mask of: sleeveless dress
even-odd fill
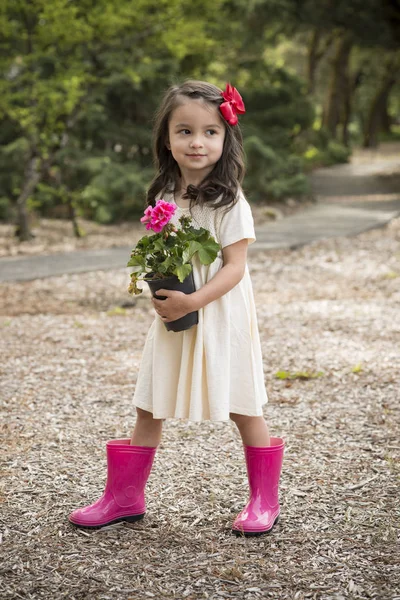
[[[134,395],[134,405],[153,414],[156,419],[181,418],[196,421],[208,420],[217,421],[228,421],[230,412],[251,416],[262,416],[262,406],[268,401],[264,383],[262,357],[253,292],[249,271],[247,265],[242,279],[231,291],[200,309],[198,325],[181,332],[167,331],[161,319],[157,314],[149,330],[143,352]],[[225,207],[214,210],[208,206],[196,206],[191,209],[178,207],[171,221],[179,227],[178,220],[182,214],[191,214],[193,227],[206,227],[223,248],[244,239],[251,243],[255,241],[254,225],[250,206],[241,191],[238,200],[228,212]],[[209,282],[223,266],[222,251],[211,265],[205,266],[196,260],[192,261],[196,290]],[[163,199],[175,204],[173,194],[163,193]]]

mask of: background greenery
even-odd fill
[[[142,210],[145,190],[152,175],[151,138],[152,116],[162,93],[169,84],[190,77],[208,80],[222,87],[228,79],[241,90],[248,111],[242,120],[248,164],[246,190],[252,201],[269,202],[308,194],[307,171],[317,166],[347,161],[353,145],[375,146],[381,138],[400,137],[400,0],[204,0],[200,3],[183,0],[1,0],[0,11],[0,219],[16,221],[19,239],[30,239],[29,212],[71,218],[78,236],[77,214],[104,223],[130,219]]]

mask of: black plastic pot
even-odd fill
[[[145,279],[149,286],[152,296],[162,300],[167,298],[164,296],[160,296],[156,294],[157,290],[164,289],[180,291],[186,294],[192,293],[196,290],[193,276],[193,272],[191,272],[182,283],[176,276],[160,279],[155,279],[147,278]],[[193,326],[198,324],[198,311],[194,311],[179,319],[164,324],[167,330],[177,332],[189,329]]]

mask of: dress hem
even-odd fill
[[[139,402],[135,402],[134,406],[148,412],[152,413],[154,419],[177,419],[186,420],[194,422],[201,422],[205,421],[220,422],[225,421],[223,422],[231,421],[228,413],[227,417],[224,415],[217,416],[217,415],[210,416],[209,418],[194,418],[189,415],[187,416],[172,414],[166,414],[158,415],[154,416],[153,408],[149,406],[144,403]],[[269,403],[267,399],[256,412],[250,411],[242,408],[234,407],[230,407],[229,413],[230,413],[238,414],[246,416],[255,416],[253,417],[263,416],[262,407]]]

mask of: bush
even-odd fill
[[[257,71],[251,78],[245,94],[246,108],[246,115],[243,119],[244,127],[244,143],[247,161],[246,187],[250,199],[261,202],[272,200],[280,200],[289,196],[301,196],[309,192],[308,180],[303,173],[303,161],[296,154],[296,139],[311,128],[314,118],[314,109],[310,100],[307,96],[301,79],[283,67],[269,64],[257,65]]]
[[[246,116],[243,120],[245,137],[256,136],[260,138],[264,144],[273,147],[275,151],[283,153],[292,153],[294,140],[304,131],[308,131],[312,126],[315,117],[312,102],[306,94],[303,81],[296,75],[284,68],[269,64],[261,65],[257,64],[257,72],[252,74],[248,88],[245,93],[246,105]]]
[[[10,221],[13,213],[11,204],[8,198],[6,197],[0,197],[0,221]]]
[[[78,202],[80,208],[86,218],[93,219],[100,223],[109,223],[122,220],[128,220],[134,218],[143,211],[147,186],[152,174],[152,170],[146,169],[140,169],[135,163],[118,163],[103,158],[89,158],[82,168],[86,166],[92,175],[89,182],[83,189]]]
[[[342,144],[331,139],[325,149],[316,148],[315,146],[309,146],[302,158],[305,171],[309,171],[315,168],[329,166],[340,163],[347,163],[352,151]]]
[[[253,136],[245,140],[245,150],[248,164],[247,168],[246,185],[251,200],[258,202],[265,202],[271,200],[280,200],[289,196],[299,196],[307,194],[310,190],[308,179],[302,172],[302,162],[300,158],[294,155],[280,154],[270,147],[266,145],[257,137]]]
[[[296,151],[301,158],[303,169],[307,172],[315,168],[329,166],[340,163],[347,163],[351,154],[351,149],[347,147],[343,144],[331,138],[326,130],[322,129],[311,129],[303,133],[296,141],[295,145]]]
[[[108,155],[96,156],[90,156],[78,150],[70,149],[58,154],[58,164],[51,168],[44,180],[38,185],[35,193],[29,205],[42,215],[53,217],[67,217],[69,212],[67,207],[68,203],[72,203],[78,215],[102,224],[106,224],[122,220],[134,219],[143,210],[146,187],[151,176],[148,169],[141,169],[135,164],[131,162],[118,162]]]

